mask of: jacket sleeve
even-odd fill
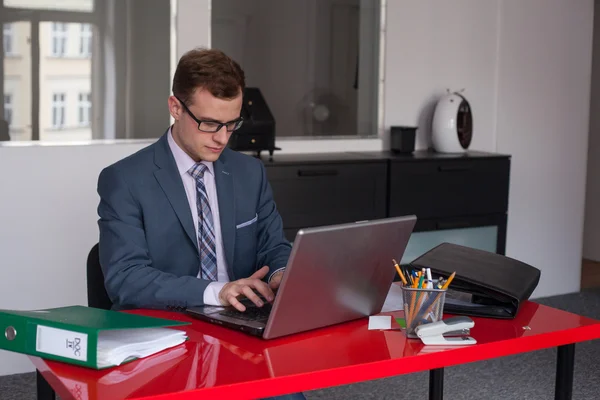
[[[179,277],[153,268],[145,236],[142,208],[139,202],[132,193],[131,188],[115,166],[111,166],[101,172],[98,182],[98,191],[100,202],[98,207],[100,236],[99,241],[100,262],[105,279],[105,287],[110,298],[117,308],[160,308],[158,309],[203,305],[203,293],[209,282],[192,276]]]
[[[272,190],[267,178],[265,168],[261,161],[259,162],[261,181],[260,183],[261,187],[258,208],[258,222],[257,269],[265,265],[269,266],[269,274],[266,278],[267,281],[274,272],[286,266],[291,252],[291,245],[284,235],[282,218],[278,212],[276,206],[273,196]]]

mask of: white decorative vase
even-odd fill
[[[458,153],[465,152],[468,148],[471,142],[473,131],[473,121],[471,109],[469,102],[460,93],[449,93],[440,98],[435,108],[432,126],[432,140],[434,149],[438,152],[447,153]]]

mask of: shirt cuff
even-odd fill
[[[285,269],[285,267],[283,267],[278,269],[272,274],[271,274],[268,280],[268,283],[270,283],[272,277],[277,273],[281,271],[284,271]]]
[[[225,286],[226,282],[210,282],[207,286],[203,294],[203,300],[205,305],[222,306],[221,302],[219,300],[219,294],[223,287]]]

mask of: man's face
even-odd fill
[[[219,131],[212,133],[199,131],[199,123],[189,114],[191,113],[198,120],[207,121],[202,123],[202,129],[216,127],[218,123],[226,123],[238,120],[240,116],[242,104],[242,91],[234,99],[222,99],[214,97],[208,90],[198,89],[192,95],[192,102],[187,108],[174,96],[169,97],[169,105],[170,113],[176,121],[171,132],[175,141],[194,161],[206,161],[213,162],[217,160],[227,144],[232,133],[228,131],[227,126],[222,126]]]

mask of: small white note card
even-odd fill
[[[370,316],[369,318],[369,322],[368,329],[371,330],[387,330],[391,329],[391,316]]]

